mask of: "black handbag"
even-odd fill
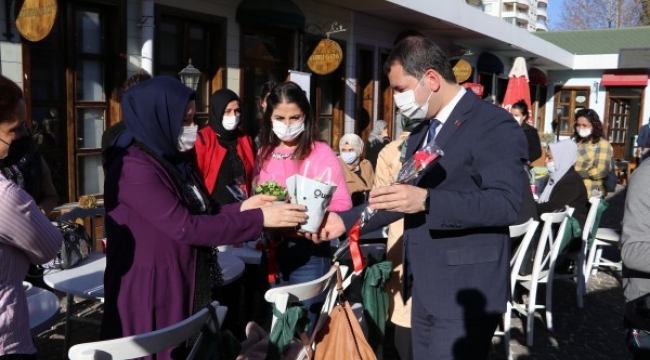
[[[78,223],[58,222],[55,225],[63,235],[63,242],[61,248],[54,259],[40,266],[46,269],[69,269],[88,256],[92,249],[92,248],[89,236],[84,226]]]
[[[612,168],[605,178],[604,181],[604,186],[607,192],[613,192],[616,190],[617,180],[616,172],[615,172],[614,168]]]

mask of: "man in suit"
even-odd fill
[[[505,309],[508,298],[510,249],[508,227],[516,221],[521,207],[524,191],[529,191],[522,180],[527,152],[525,135],[507,111],[482,101],[457,84],[448,60],[438,46],[431,40],[421,37],[408,37],[394,47],[384,67],[395,94],[396,104],[405,117],[427,119],[414,129],[407,142],[407,159],[433,138],[445,154],[426,171],[409,184],[380,187],[370,191],[369,207],[380,210],[370,219],[364,231],[404,216],[405,268],[405,299],[412,293],[412,339],[414,360],[472,359],[486,359],[491,345],[491,339]],[[348,230],[361,210],[357,208],[347,213],[329,214],[320,234],[320,240],[341,234],[344,225]]]

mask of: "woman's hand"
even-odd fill
[[[244,211],[258,208],[271,205],[275,201],[277,197],[269,195],[256,195],[248,199],[243,202],[240,208],[240,211]]]
[[[305,212],[306,208],[304,205],[292,204],[274,204],[260,207],[262,211],[264,220],[264,227],[270,228],[285,227],[295,227],[306,221],[307,217]]]

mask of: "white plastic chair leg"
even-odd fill
[[[546,285],[546,302],[545,307],[547,327],[549,331],[553,331],[552,307],[552,299],[553,271],[549,271],[548,277]]]
[[[507,304],[506,312],[504,316],[504,330],[503,328],[504,336],[504,349],[507,360],[511,360],[510,349],[510,337],[511,321],[512,307],[509,301]]]
[[[537,282],[533,281],[530,288],[529,293],[528,303],[526,332],[527,334],[527,346],[533,346],[533,341],[534,321],[535,315],[536,305]]]

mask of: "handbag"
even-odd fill
[[[337,286],[338,296],[337,303],[332,310],[322,327],[318,328],[315,337],[315,343],[314,360],[328,360],[332,359],[351,360],[376,360],[377,358],[374,352],[364,336],[359,323],[352,311],[348,301],[341,301],[343,289],[340,269],[337,269]]]
[[[186,359],[187,360],[233,360],[237,358],[237,354],[241,351],[241,346],[233,334],[227,330],[221,330],[215,307],[211,304],[207,304],[206,307],[209,311],[212,327],[208,323],[204,324],[201,330],[201,334],[196,341]]]
[[[63,243],[55,258],[41,266],[46,269],[69,269],[88,256],[92,249],[89,236],[84,226],[78,223],[58,222],[52,223],[57,227],[63,236]]]
[[[604,180],[604,186],[607,192],[614,192],[616,189],[617,182],[617,178],[616,173],[613,167],[612,168]]]

